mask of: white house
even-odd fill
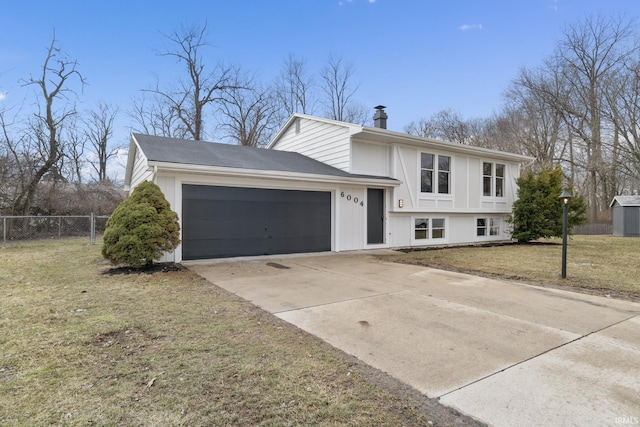
[[[413,136],[386,130],[386,113],[380,108],[375,117],[376,126],[370,127],[299,114],[293,114],[266,149],[190,141],[136,134],[132,134],[125,183],[131,189],[144,180],[152,180],[159,185],[181,222],[182,242],[175,252],[164,257],[167,261],[269,254],[462,244],[509,240],[510,236],[505,222],[517,193],[515,181],[523,164],[533,161],[530,157]]]

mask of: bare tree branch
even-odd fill
[[[26,86],[36,86],[43,100],[43,104],[34,116],[35,121],[30,125],[40,150],[40,157],[34,174],[21,190],[15,202],[14,211],[27,214],[36,191],[38,185],[44,176],[53,172],[57,176],[59,172],[56,164],[63,158],[65,145],[59,134],[60,129],[69,118],[76,114],[75,106],[69,105],[59,110],[55,109],[56,101],[63,99],[68,99],[68,94],[76,94],[68,86],[73,78],[78,78],[81,84],[85,83],[83,77],[77,69],[77,62],[69,60],[57,45],[55,31],[41,70],[41,75],[37,78],[31,77],[22,84]]]

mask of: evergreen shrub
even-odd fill
[[[177,214],[171,210],[168,202],[157,185],[149,181],[145,181],[137,186],[131,195],[117,207],[107,222],[103,240],[102,255],[115,265],[124,264],[135,268],[139,268],[152,265],[154,260],[159,259],[163,251],[170,251],[175,249],[180,242],[179,237],[180,228]]]

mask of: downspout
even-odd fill
[[[153,166],[152,179],[153,183],[157,185],[157,178],[158,166],[156,165]]]

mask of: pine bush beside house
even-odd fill
[[[131,195],[117,207],[107,222],[103,240],[102,255],[114,264],[125,264],[135,268],[139,268],[153,264],[153,261],[159,259],[163,251],[169,251],[175,249],[180,242],[179,237],[180,228],[177,214],[171,210],[168,202],[157,185],[151,182],[147,181],[137,186]]]
[[[519,242],[527,242],[543,238],[562,237],[562,223],[563,207],[559,199],[563,186],[563,174],[560,167],[543,169],[537,174],[531,170],[517,180],[518,190],[518,198],[513,205],[513,211],[508,220],[512,225],[512,237]],[[575,196],[569,201],[568,224],[569,233],[572,228],[585,222],[586,205],[582,196]]]

